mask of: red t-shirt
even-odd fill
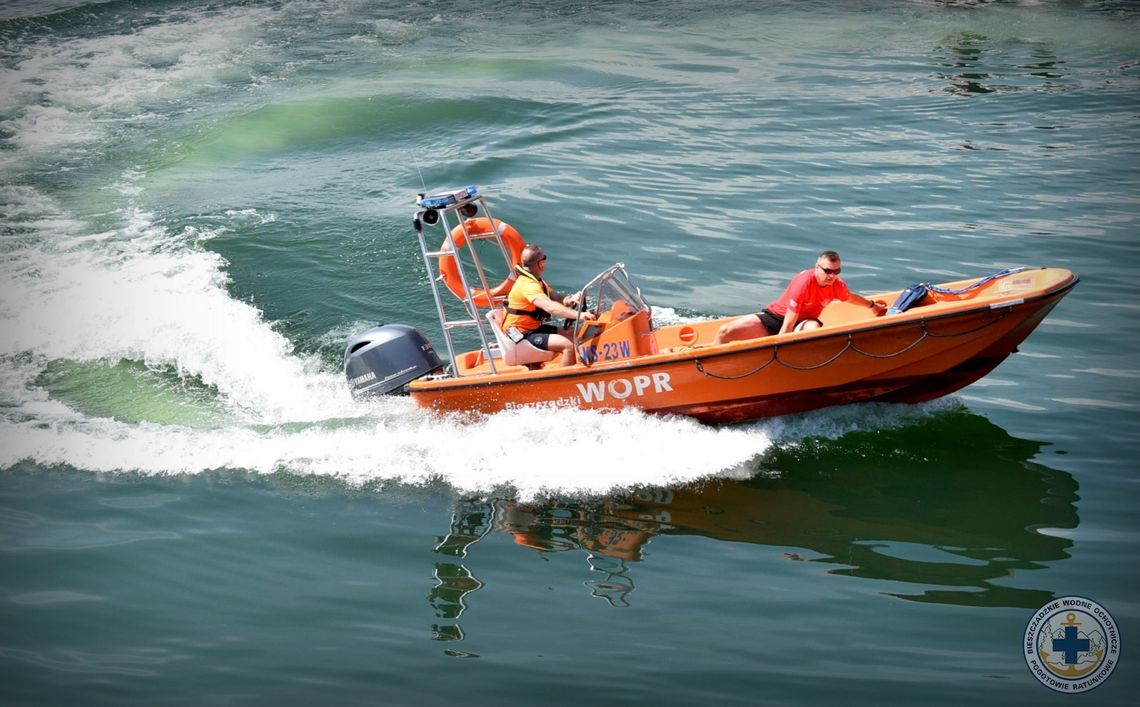
[[[814,268],[800,272],[792,279],[781,296],[767,307],[771,312],[781,317],[785,317],[789,307],[794,301],[797,312],[797,321],[819,317],[824,307],[833,301],[845,301],[849,295],[849,289],[845,282],[837,277],[828,285],[820,287],[815,279]]]

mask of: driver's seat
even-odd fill
[[[557,356],[557,352],[542,350],[525,340],[515,343],[503,332],[502,325],[505,315],[505,310],[497,308],[493,308],[487,311],[486,316],[501,352],[503,362],[507,365],[525,365],[545,362],[551,360]]]

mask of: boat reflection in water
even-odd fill
[[[1013,437],[984,418],[961,410],[932,415],[902,429],[855,432],[833,441],[801,443],[790,449],[775,451],[754,462],[756,474],[748,481],[723,480],[589,500],[552,500],[530,505],[499,499],[459,502],[449,533],[437,544],[436,585],[429,598],[441,623],[434,627],[437,640],[462,639],[457,620],[465,608],[465,597],[484,586],[464,564],[473,543],[493,532],[509,534],[517,545],[539,552],[583,552],[593,580],[586,583],[594,595],[618,607],[631,602],[636,562],[669,562],[667,552],[646,553],[646,545],[657,535],[697,535],[719,540],[783,547],[787,558],[836,565],[830,573],[913,585],[913,591],[890,592],[906,600],[962,605],[1036,608],[1053,596],[1050,591],[1019,588],[993,582],[1068,556],[1069,539],[1042,530],[1076,528],[1076,483],[1070,475],[1029,460],[1041,451],[1041,443]]]

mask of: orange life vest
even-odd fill
[[[550,286],[541,279],[535,276],[520,264],[515,266],[520,277],[510,291],[506,309],[507,314],[502,325],[505,330],[513,326],[524,332],[533,331],[550,318],[550,314],[533,303],[528,301],[522,296],[520,284],[524,282],[522,278],[526,278],[539,284],[547,297],[551,296],[552,292]]]

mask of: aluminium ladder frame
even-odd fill
[[[495,354],[499,352],[497,344],[492,346],[493,337],[488,337],[463,263],[452,236],[452,229],[461,225],[479,282],[484,292],[489,293],[491,289],[473,241],[493,238],[497,244],[509,271],[508,278],[514,280],[516,275],[512,258],[503,241],[501,231],[481,194],[475,193],[438,208],[420,208],[416,213],[414,225],[450,359],[453,375],[460,376],[451,330],[473,326],[478,332],[485,359],[488,363],[492,374],[498,374],[494,360]],[[456,269],[466,296],[458,299],[463,302],[468,318],[455,320],[449,319],[438,284],[443,275],[433,275],[432,259],[437,261],[445,257],[456,257]],[[439,250],[429,250],[420,217],[428,210],[435,211],[438,216],[438,224],[443,228],[444,240]],[[460,208],[469,204],[481,205],[484,216],[492,226],[489,232],[473,233],[468,230],[467,222],[458,212]],[[505,300],[505,296],[492,297],[488,296],[490,309]],[[455,217],[455,227],[450,220],[451,216]]]

